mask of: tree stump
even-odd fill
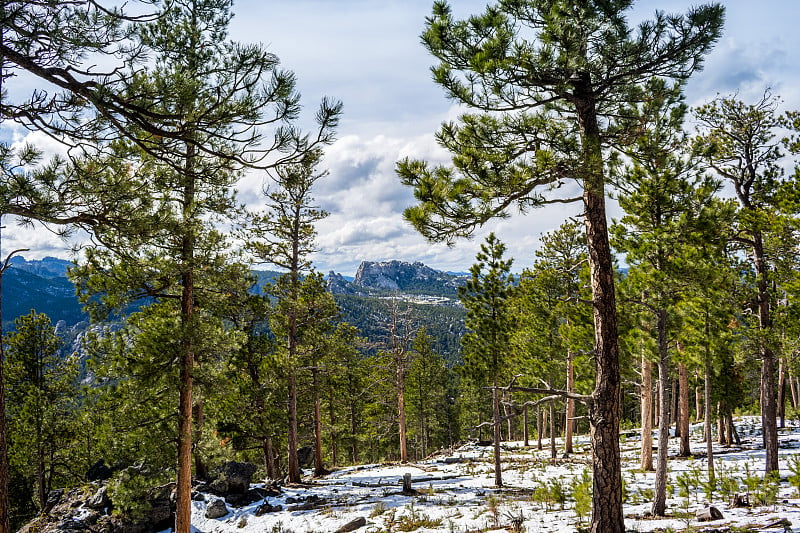
[[[750,507],[749,495],[745,493],[737,493],[739,494],[734,494],[731,498],[729,506],[733,508]]]
[[[418,492],[411,487],[411,473],[407,473],[403,475],[402,482],[402,494],[407,495],[414,495]]]

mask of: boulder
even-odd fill
[[[235,494],[243,494],[247,493],[253,474],[257,471],[257,466],[251,463],[229,462],[226,463],[216,471],[217,477],[210,485],[212,491],[222,495]]]
[[[723,518],[723,514],[719,509],[711,505],[710,507],[697,511],[696,515],[696,519],[701,522],[711,521],[718,520]]]
[[[103,510],[107,508],[111,505],[111,501],[107,494],[107,486],[101,486],[85,503],[85,507],[96,510]]]
[[[297,454],[298,459],[298,463],[300,467],[307,468],[311,466],[313,461],[314,452],[314,448],[310,446],[305,446],[298,449]]]
[[[209,503],[206,510],[205,517],[209,519],[217,519],[226,516],[229,512],[226,505],[224,501],[219,499],[216,499]]]
[[[225,497],[226,503],[234,507],[243,507],[262,500],[269,495],[266,490],[260,489],[251,489],[243,494],[230,494]]]

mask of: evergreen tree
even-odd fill
[[[595,322],[596,388],[591,398],[590,421],[592,425],[593,467],[593,507],[591,531],[623,532],[621,467],[618,446],[620,379],[613,261],[608,241],[605,202],[606,171],[603,148],[626,143],[626,136],[613,128],[622,106],[636,97],[631,89],[654,76],[683,80],[689,77],[720,35],[725,10],[718,3],[694,8],[685,16],[669,16],[659,12],[632,32],[624,16],[633,0],[562,2],[547,0],[503,0],[465,21],[455,20],[447,1],[436,1],[422,41],[441,63],[433,69],[434,77],[451,98],[475,111],[461,116],[458,123],[444,123],[436,138],[453,156],[453,167],[429,168],[424,162],[401,160],[397,169],[403,183],[413,187],[420,204],[407,210],[406,216],[427,238],[444,241],[471,234],[476,227],[516,206],[522,211],[547,203],[574,200],[552,192],[572,178],[582,187]]]
[[[265,191],[269,201],[267,212],[260,214],[252,214],[246,233],[247,245],[259,262],[266,262],[288,271],[277,285],[274,295],[278,298],[287,324],[283,330],[287,354],[288,388],[287,404],[288,422],[287,448],[289,481],[297,484],[300,480],[300,469],[297,460],[298,441],[297,384],[297,368],[299,364],[298,340],[303,334],[299,314],[307,312],[300,307],[302,275],[311,269],[310,255],[315,251],[316,223],[328,214],[315,206],[311,190],[317,181],[328,174],[317,169],[322,153],[316,150],[308,152],[301,161],[275,169],[274,189]]]
[[[683,105],[680,85],[669,86],[662,78],[653,78],[640,89],[650,97],[645,103],[626,109],[624,129],[639,133],[624,150],[632,160],[632,164],[621,172],[617,180],[619,202],[626,215],[611,229],[615,237],[615,247],[626,254],[627,261],[631,266],[626,281],[632,294],[629,301],[643,306],[652,312],[656,337],[659,402],[659,438],[655,493],[652,512],[657,517],[665,514],[670,410],[670,339],[675,337],[677,316],[675,307],[688,279],[695,274],[695,264],[704,260],[697,245],[715,241],[712,231],[720,226],[721,220],[713,218],[721,212],[712,200],[720,185],[700,172],[697,161],[684,154],[688,139],[682,128],[687,106]]]
[[[33,480],[36,488],[36,504],[39,510],[43,509],[50,491],[66,480],[71,473],[64,470],[72,462],[70,456],[76,415],[78,390],[77,381],[77,365],[74,359],[62,359],[58,351],[62,341],[55,334],[48,317],[33,311],[28,315],[15,319],[16,331],[8,336],[6,355],[6,380],[8,391],[8,407],[10,463],[12,468],[25,477]]]
[[[731,240],[750,256],[753,274],[754,313],[758,318],[758,350],[761,360],[761,382],[760,401],[765,449],[765,470],[767,474],[778,470],[777,411],[775,393],[775,356],[777,340],[773,330],[773,313],[776,296],[773,277],[776,263],[771,260],[794,252],[786,249],[787,243],[796,242],[796,224],[793,216],[796,210],[797,175],[786,177],[781,164],[786,152],[796,155],[800,149],[797,139],[800,123],[797,111],[780,117],[777,112],[778,101],[766,92],[756,104],[746,104],[732,97],[720,97],[694,111],[700,125],[700,133],[696,139],[697,146],[710,166],[720,177],[733,185],[739,206]],[[790,130],[784,137],[783,129]]]
[[[408,371],[406,386],[408,402],[409,432],[410,437],[415,443],[415,455],[417,460],[425,459],[434,448],[452,444],[452,432],[453,414],[448,397],[449,389],[448,384],[450,371],[447,367],[443,358],[433,350],[432,340],[423,326],[417,333],[411,346],[415,353]]]
[[[503,259],[505,247],[492,233],[487,238],[476,258],[476,262],[470,269],[471,278],[459,289],[459,297],[467,310],[466,324],[468,332],[463,339],[465,370],[492,389],[492,418],[494,451],[495,485],[502,488],[501,458],[500,453],[501,428],[500,411],[500,380],[507,376],[512,354],[510,340],[513,327],[513,316],[510,304],[515,291],[514,278],[510,273],[512,261]]]

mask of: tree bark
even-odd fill
[[[321,401],[319,391],[318,372],[318,368],[314,367],[312,370],[312,392],[314,408],[314,433],[315,439],[314,462],[314,476],[320,476],[325,474],[322,458],[322,431],[321,408]]]
[[[711,363],[709,351],[709,347],[706,345],[706,351],[704,379],[704,401],[705,407],[704,416],[708,475],[709,482],[713,482],[715,478],[713,446],[713,442],[711,430],[711,411],[710,407],[711,403]]]
[[[797,381],[795,377],[791,375],[791,371],[789,374],[789,386],[790,388],[792,405],[793,409],[797,409],[798,407]]]
[[[658,365],[659,403],[659,432],[654,497],[651,514],[658,517],[665,515],[666,507],[667,468],[670,422],[670,407],[671,407],[668,351],[666,329],[666,310],[662,308],[657,311],[657,328],[659,359]]]
[[[271,480],[275,480],[278,478],[275,466],[274,459],[273,445],[271,436],[263,437],[262,444],[262,450],[267,478]]]
[[[765,338],[761,340],[760,350],[762,362],[760,395],[762,423],[765,451],[765,475],[778,471],[778,446],[776,413],[774,355],[771,345],[771,339]],[[757,296],[759,323],[759,327],[764,334],[772,333],[772,322],[770,314],[770,298],[768,280],[768,269],[766,261],[762,235],[760,231],[756,231],[753,237],[753,259],[755,264],[758,292]]]
[[[524,446],[527,447],[529,446],[529,439],[528,420],[529,408],[527,404],[523,408],[523,430]]]
[[[494,465],[495,467],[495,486],[499,488],[503,486],[502,480],[501,465],[500,433],[501,429],[499,392],[497,379],[495,376],[492,392],[493,414]]]
[[[698,384],[695,388],[695,421],[699,421],[704,420],[703,408],[703,404],[702,387]]]
[[[195,236],[191,230],[187,229],[182,237],[181,250],[181,348],[179,358],[178,458],[177,467],[175,533],[191,533],[191,485],[193,382],[193,368],[196,360],[193,329],[195,300],[194,295],[195,275],[194,268]],[[183,192],[183,218],[186,228],[193,227],[196,186],[195,163],[195,147],[188,143],[184,173],[185,184]]]
[[[565,426],[565,453],[569,454],[573,453],[573,433],[575,406],[575,401],[569,397],[566,401]],[[566,387],[568,392],[574,392],[574,357],[571,349],[567,349],[567,378]]]
[[[584,72],[574,83],[576,114],[581,139],[584,176],[584,201],[586,232],[592,296],[595,339],[596,385],[591,397],[589,417],[591,430],[593,477],[592,519],[590,529],[591,533],[621,533],[625,532],[622,504],[622,485],[619,443],[620,389],[621,385],[614,276],[615,272],[609,242],[606,216],[604,184],[604,166],[597,115],[589,74]]]
[[[690,430],[689,392],[688,373],[686,366],[682,363],[678,363],[679,377],[679,415],[680,437],[680,456],[687,457],[691,455],[690,442],[689,436]]]
[[[541,407],[537,405],[537,449],[541,451],[543,447],[542,445],[543,423],[543,416]]]
[[[643,351],[641,361],[642,384],[641,389],[641,424],[642,428],[641,445],[641,457],[640,466],[643,471],[651,471],[654,469],[653,464],[653,441],[652,436],[653,424],[652,407],[653,403],[652,392],[652,363]]]
[[[550,421],[550,437],[551,459],[555,460],[557,456],[556,441],[556,428],[555,421],[556,423],[555,408],[555,400],[551,400],[549,403]]]
[[[288,386],[287,409],[288,422],[287,435],[287,474],[289,483],[299,483],[301,479],[300,469],[298,459],[298,429],[297,406],[297,385],[296,372],[294,366],[295,362],[291,362],[288,371]],[[294,344],[290,337],[290,347]]]
[[[786,383],[786,371],[784,358],[779,358],[778,383],[778,395],[777,406],[779,421],[780,419],[779,425],[780,429],[785,428],[785,423]]]

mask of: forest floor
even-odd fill
[[[504,443],[502,465],[503,489],[494,488],[492,448],[470,444],[415,464],[377,464],[343,468],[321,478],[309,479],[301,485],[284,487],[280,496],[269,498],[268,504],[282,509],[257,516],[256,511],[263,502],[240,508],[229,507],[230,513],[218,519],[205,519],[206,506],[216,497],[207,494],[204,501],[193,501],[193,527],[201,533],[287,533],[334,532],[362,516],[366,523],[356,530],[365,533],[411,531],[563,533],[579,531],[588,524],[588,516],[578,516],[592,487],[574,488],[591,473],[588,436],[575,438],[575,453],[563,459],[563,441],[558,440],[558,459],[551,461],[548,440],[539,451],[534,440],[528,448],[520,442]],[[790,483],[794,470],[800,474],[800,427],[796,421],[780,432],[780,481],[770,483],[762,480],[764,460],[759,419],[748,417],[736,420],[743,445],[728,447],[713,445],[718,484],[714,493],[708,493],[705,451],[700,424],[692,426],[692,449],[697,455],[687,458],[677,458],[677,439],[671,439],[669,467],[667,518],[648,517],[656,473],[639,470],[639,434],[626,432],[621,443],[626,501],[624,509],[626,529],[635,532],[683,531],[744,532],[800,532],[800,495]],[[721,511],[724,518],[709,522],[697,522],[695,513],[712,505]],[[411,474],[415,494],[402,494],[400,480],[405,473]],[[750,506],[732,507],[729,502],[734,492],[749,499]]]

